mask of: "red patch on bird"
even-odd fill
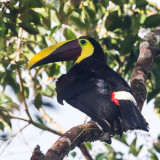
[[[119,105],[119,103],[118,99],[115,98],[115,93],[113,91],[112,96],[112,101],[117,105]]]

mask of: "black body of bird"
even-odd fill
[[[57,98],[59,103],[61,104],[65,101],[72,106],[78,109],[89,116],[92,120],[96,122],[101,126],[103,130],[110,133],[110,135],[118,134],[121,135],[124,131],[137,129],[141,130],[148,131],[148,125],[139,111],[136,106],[136,102],[132,94],[131,89],[125,80],[117,73],[113,70],[105,63],[105,59],[103,51],[99,43],[91,37],[83,36],[76,40],[67,41],[46,51],[46,49],[40,53],[39,52],[38,58],[32,58],[29,64],[29,69],[36,67],[43,64],[59,61],[69,60],[76,59],[76,61],[72,68],[65,74],[64,74],[57,80],[56,84]],[[44,52],[49,52],[46,57],[42,56]]]

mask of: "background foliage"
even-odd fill
[[[104,0],[49,0],[45,1],[41,0],[13,0],[0,2],[0,136],[3,143],[7,143],[11,136],[11,132],[6,131],[7,126],[11,131],[13,123],[10,119],[19,119],[30,123],[39,128],[52,132],[63,133],[62,127],[50,129],[47,125],[54,122],[45,112],[45,107],[54,107],[52,103],[54,95],[56,97],[55,88],[55,79],[60,76],[62,69],[67,71],[72,66],[73,62],[60,62],[40,67],[32,72],[32,74],[27,71],[27,64],[30,58],[38,51],[49,46],[66,39],[74,39],[82,35],[89,35],[97,39],[101,44],[104,49],[106,59],[106,63],[119,72],[124,78],[129,79],[138,56],[139,52],[139,44],[142,37],[152,29],[160,25],[160,9],[154,4],[145,0],[120,0],[122,1],[112,0],[108,1]],[[160,75],[160,57],[158,57],[154,63],[147,81],[148,95],[147,102],[153,99],[155,100],[155,110],[159,115],[160,111],[159,103],[160,101],[160,87],[159,83]],[[124,153],[115,151],[111,146],[104,144],[106,151],[96,155],[94,160],[100,160],[105,159],[110,160],[116,160],[125,159]],[[122,139],[115,137],[119,142],[124,144],[128,149],[128,154],[131,154],[137,158],[144,145],[137,146],[137,135],[130,144],[127,141],[127,135],[124,135]],[[152,159],[158,160],[158,155],[160,151],[160,136],[155,143],[154,141],[149,148],[147,155]],[[28,105],[25,101],[32,101],[34,106],[39,112],[35,115],[30,113]],[[26,115],[26,119],[19,116],[22,110],[25,110]],[[89,150],[92,150],[92,145],[87,142],[86,145]],[[76,153],[72,151],[72,156],[76,158]],[[44,75],[48,78],[44,82]],[[13,92],[17,99],[13,99]],[[11,91],[7,91],[7,86]],[[51,98],[46,101],[46,97]]]

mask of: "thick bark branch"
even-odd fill
[[[103,135],[104,134],[95,123],[89,123],[81,125],[72,128],[60,137],[54,145],[47,151],[46,155],[46,159],[49,160],[63,160],[64,156],[66,155],[73,149],[77,146],[79,146],[84,142],[88,141],[92,141],[99,140]]]
[[[131,81],[131,86],[132,90],[137,102],[137,107],[141,110],[143,106],[143,104],[146,99],[147,90],[145,85],[147,78],[149,72],[152,64],[155,59],[155,58],[160,52],[156,47],[160,42],[160,27],[158,27],[150,33],[144,38],[140,44],[140,51],[138,59],[133,71],[130,81]],[[74,127],[61,136],[56,142],[47,152],[45,156],[46,160],[61,160],[73,149],[77,146],[79,146],[84,142],[89,141],[93,141],[101,139],[105,135],[96,124],[92,123],[89,123]]]
[[[140,49],[139,56],[130,79],[131,84],[131,88],[133,92],[133,94],[136,99],[138,105],[136,106],[141,110],[142,110],[143,104],[146,99],[147,93],[146,86],[145,84],[153,62],[155,59],[155,58],[159,53],[160,52],[158,48],[157,50],[156,47],[160,42],[160,27],[158,27],[150,33],[144,38],[140,44]]]

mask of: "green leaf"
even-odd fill
[[[154,98],[160,93],[160,89],[154,89],[150,92],[148,92],[147,99],[147,103]]]
[[[70,29],[66,28],[65,28],[63,32],[63,34],[67,40],[76,39],[78,38],[75,36],[75,35]]]
[[[42,18],[44,26],[47,30],[51,28],[51,20],[50,16],[46,17],[41,16],[43,17]]]
[[[53,96],[55,92],[55,84],[51,83],[50,82],[47,86],[46,84],[46,89],[44,90],[43,88],[40,92],[41,94],[48,97],[53,97]]]
[[[145,8],[148,3],[146,0],[135,0],[136,4],[136,7],[139,8]]]
[[[23,98],[21,92],[18,92],[17,97],[20,103],[24,102],[23,101]]]
[[[124,5],[125,1],[123,0],[110,0],[117,5],[122,6]]]
[[[77,12],[73,12],[70,18],[72,22],[76,27],[80,29],[84,29],[85,27],[85,25],[81,20],[80,14]]]
[[[42,98],[41,94],[37,94],[34,100],[34,104],[37,109],[39,109],[42,105]]]
[[[122,27],[125,29],[131,28],[130,27],[132,23],[131,17],[129,15],[125,15],[124,18],[123,22],[122,23]]]
[[[151,159],[149,160],[159,160],[158,156],[154,153],[151,154]]]
[[[103,145],[107,148],[107,150],[112,152],[113,150],[113,149],[110,145],[106,144]]]
[[[5,108],[6,111],[12,111],[13,109],[17,109],[18,110],[19,109],[19,105],[11,101],[7,101],[3,103],[0,103],[0,107]]]
[[[92,146],[90,142],[84,142],[85,146],[90,150],[92,149]]]
[[[33,20],[32,20],[36,25],[40,24],[40,18],[39,13],[35,12],[34,10],[30,10],[30,14],[32,15]]]
[[[58,12],[59,12],[60,7],[60,3],[62,3],[58,0],[56,0],[52,1],[52,3],[50,5],[52,8]]]
[[[85,12],[85,15],[88,16],[88,20],[95,20],[96,16],[97,12],[96,14],[94,3],[91,1],[90,0],[88,6],[84,6],[84,8],[83,8]]]
[[[44,6],[44,1],[42,0],[32,0],[34,1],[28,0],[22,0],[24,1],[19,1],[20,5],[20,7],[29,8],[39,8]]]
[[[65,64],[66,68],[67,73],[68,72],[70,68],[74,65],[74,61],[70,61],[66,62],[66,66]]]
[[[53,101],[53,100],[54,99],[50,98],[43,96],[42,101],[42,105],[46,107],[55,108]]]
[[[145,21],[144,24],[145,27],[148,28],[152,27],[156,27],[160,25],[160,14],[153,14],[155,15],[148,16]]]
[[[82,0],[70,0],[72,6],[76,8],[79,8],[79,6]]]
[[[153,148],[149,148],[148,151],[150,153],[152,153],[154,149]]]
[[[4,75],[4,78],[0,77],[3,79],[0,79],[3,84],[8,85],[13,89],[16,94],[18,94],[20,90],[19,84],[17,83],[16,78],[16,73],[11,70],[7,70]]]
[[[26,46],[27,46],[29,50],[35,54],[35,50],[34,49],[30,43],[26,42]]]
[[[134,46],[134,42],[135,43],[137,39],[137,35],[135,36],[129,35],[126,37],[125,38],[121,43],[120,53],[123,55],[128,53],[131,52]]]
[[[29,96],[29,88],[28,87],[24,87],[24,94],[27,99]]]
[[[4,22],[0,20],[0,36],[4,36],[5,32],[5,27],[6,27],[4,23],[2,23]],[[0,17],[1,19],[1,15]]]
[[[104,158],[107,158],[107,153],[100,153],[96,156],[95,160],[104,160]]]
[[[20,18],[23,23],[26,22],[33,22],[37,25],[40,24],[40,18],[39,13],[38,13],[31,9],[28,9],[24,10],[21,14],[19,18]]]
[[[1,52],[2,51],[6,50],[6,39],[5,41],[4,37],[0,37],[0,45],[1,43],[0,48]],[[2,33],[1,31],[0,35]]]
[[[4,123],[3,125],[2,121],[0,121],[0,130],[4,131]]]
[[[116,135],[118,136],[114,136],[114,138],[126,145],[128,146],[127,139],[127,135],[123,134],[121,138],[119,137],[121,136]]]
[[[118,28],[121,28],[122,24],[122,19],[118,14],[118,10],[116,11],[114,11],[109,14],[106,20],[105,25],[106,29],[112,31],[113,31]]]
[[[97,5],[97,9],[96,18],[98,20],[103,17],[103,16],[105,12],[105,10],[104,6],[100,5]]]
[[[49,65],[46,70],[48,76],[51,77],[54,75],[58,75],[60,71],[60,66],[55,63],[54,63],[50,65]]]
[[[5,27],[11,30],[13,34],[14,35],[18,37],[18,34],[16,30],[16,26],[14,25],[12,24],[14,23],[11,23],[7,22],[6,24],[5,22]]]
[[[19,23],[20,28],[21,27],[29,33],[35,35],[39,33],[39,30],[30,23],[26,21],[26,22]]]
[[[56,25],[58,26],[54,26],[50,31],[52,31],[50,33],[50,37],[55,33],[61,28],[61,25]]]
[[[129,153],[133,153],[131,154],[136,155],[136,150],[135,152],[136,148],[137,136],[132,142],[130,145],[130,149]]]
[[[77,153],[75,152],[71,152],[70,154],[72,157],[76,157]]]
[[[158,143],[153,143],[153,145],[156,151],[160,153],[160,141],[156,142]]]
[[[103,44],[105,44],[108,49],[111,49],[112,45],[111,41],[111,37],[109,36],[105,38],[104,37]]]
[[[8,112],[3,110],[1,110],[3,108],[0,108],[0,116],[1,121],[4,125],[5,126],[9,127],[10,129],[11,127],[11,123],[9,115],[8,117]]]
[[[45,124],[43,120],[43,118],[39,117],[41,116],[36,115],[36,118],[38,122],[42,125],[46,125]]]
[[[142,145],[137,148],[136,146],[137,140],[137,136],[132,142],[130,145],[130,148],[129,153],[131,153],[135,156],[137,157],[143,146],[144,145]]]
[[[7,95],[3,93],[5,92],[1,91],[0,91],[0,103],[7,101],[12,101],[11,97],[10,97]]]
[[[110,1],[102,0],[102,3],[104,7],[107,7],[109,2]]]

